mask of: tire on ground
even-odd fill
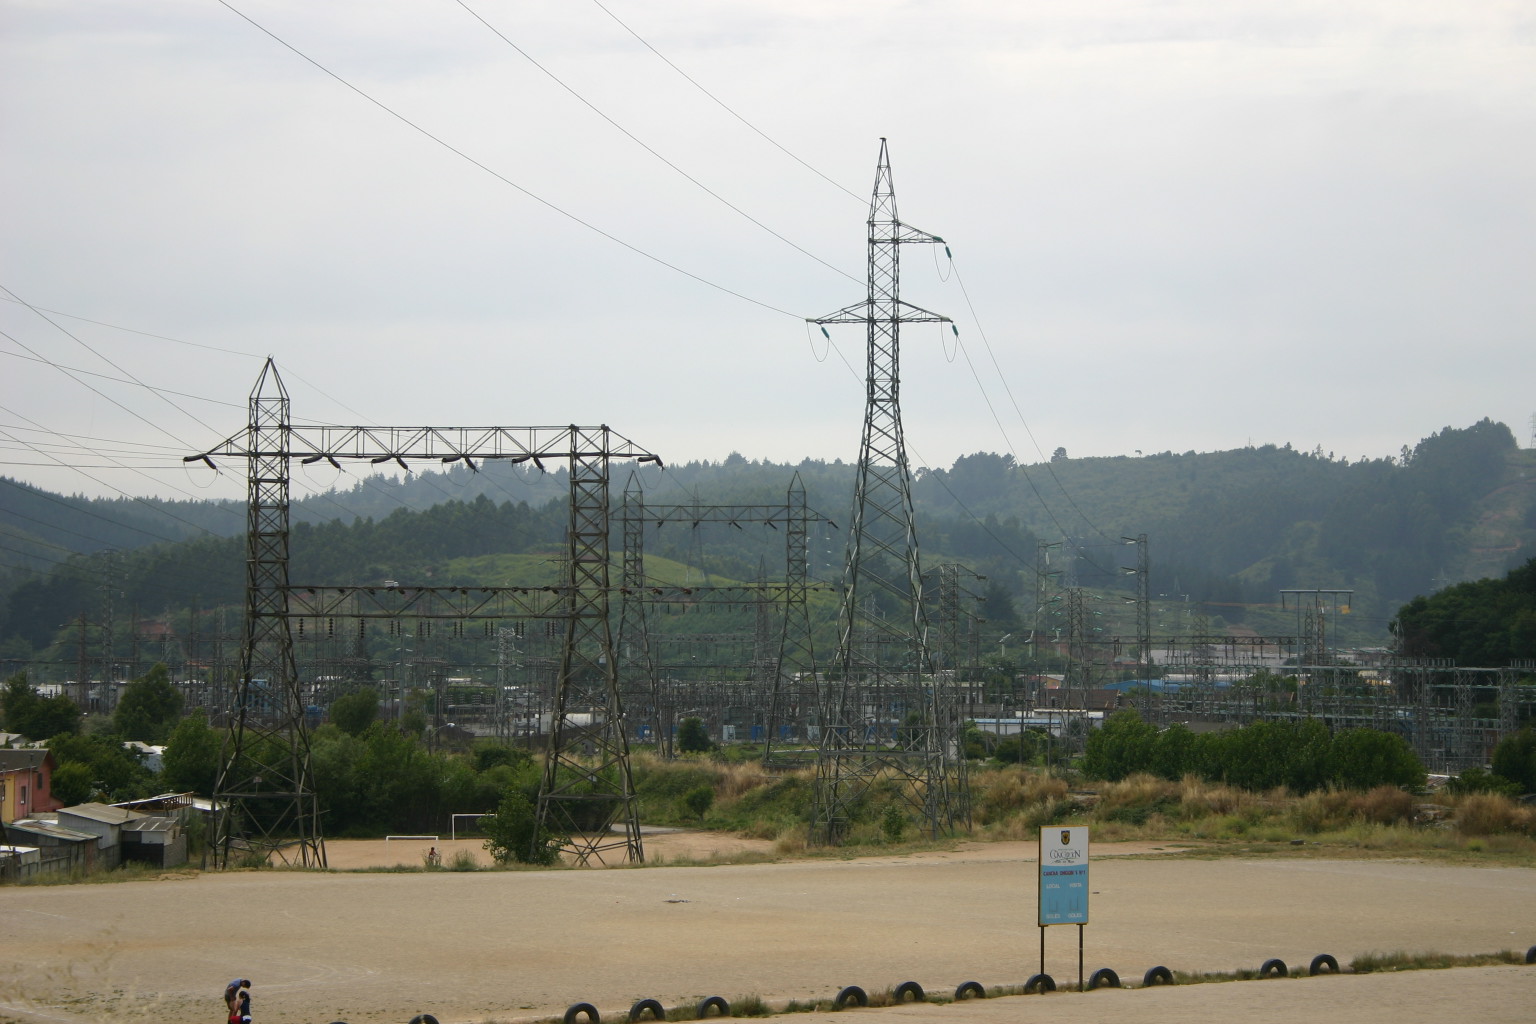
[[[440,1024],[434,1015],[429,1014],[419,1014],[411,1019],[410,1024]]]
[[[1288,977],[1288,968],[1284,961],[1277,958],[1271,958],[1260,965],[1259,978],[1280,977]]]
[[[1175,983],[1172,973],[1166,966],[1154,966],[1145,973],[1143,981],[1143,987],[1150,987],[1156,985],[1171,985]]]
[[[586,1016],[590,1024],[600,1024],[600,1016],[594,1005],[587,1002],[578,1002],[568,1007],[563,1016],[563,1024],[575,1024],[579,1017]]]
[[[1102,987],[1121,988],[1120,980],[1117,973],[1113,970],[1108,968],[1102,968],[1095,971],[1090,977],[1087,987],[1090,991]]]
[[[834,1002],[837,1009],[842,1009],[851,1004],[861,1007],[867,1007],[869,1003],[867,993],[860,987],[853,984],[842,989],[835,998]]]
[[[925,1002],[925,992],[921,985],[914,981],[906,981],[894,988],[893,997],[897,1003],[904,1003],[910,995],[912,1002]]]
[[[652,1018],[663,1022],[666,1018],[666,1011],[660,1002],[654,999],[641,999],[633,1004],[629,1011],[628,1020],[632,1024],[642,1020],[647,1012],[651,1013]]]
[[[1309,966],[1309,975],[1314,976],[1324,973],[1339,973],[1340,968],[1336,958],[1329,954],[1320,954],[1313,958]]]
[[[716,1011],[720,1017],[731,1017],[731,1010],[729,1002],[720,996],[712,996],[704,999],[697,1005],[696,1017],[702,1019],[709,1016],[711,1010]]]
[[[977,981],[966,981],[957,987],[954,998],[959,1001],[974,997],[983,999],[987,998],[986,989]]]
[[[1532,946],[1528,950],[1525,956],[1525,964],[1536,964],[1536,946]]]
[[[1032,994],[1052,992],[1056,990],[1056,985],[1053,978],[1049,974],[1040,973],[1032,976],[1025,983],[1024,990],[1026,994]]]

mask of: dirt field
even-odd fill
[[[1032,844],[969,844],[952,853],[732,866],[521,872],[346,873],[248,872],[118,884],[0,889],[0,1021],[216,1023],[223,1019],[218,994],[230,976],[252,977],[256,1024],[397,1022],[428,1011],[447,1024],[556,1017],[572,1002],[591,1001],[611,1024],[644,996],[677,1006],[708,995],[758,995],[772,1002],[830,997],[849,983],[877,992],[909,979],[945,996],[961,981],[1017,985],[1039,968]],[[1092,922],[1086,929],[1086,970],[1111,966],[1130,984],[1155,964],[1178,970],[1232,971],[1278,956],[1302,974],[1313,955],[1326,952],[1343,961],[1367,951],[1485,952],[1536,944],[1536,870],[1431,865],[1407,861],[1186,859],[1163,856],[1156,847],[1094,846]],[[1536,966],[1311,978],[1015,998],[856,1011],[895,1024],[986,1024],[1028,1016],[1068,1024],[1112,1018],[1123,1024],[1200,1020],[1392,1023],[1453,1017],[1484,1022],[1527,1022],[1536,1003]],[[333,868],[417,864],[428,843],[329,843]],[[722,836],[649,836],[648,856],[673,861],[752,844]],[[1065,987],[1077,977],[1077,930],[1057,927],[1047,934],[1047,970]],[[823,1024],[829,1015],[796,1015],[796,1024]],[[440,844],[446,858],[477,843]]]

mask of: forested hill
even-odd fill
[[[1270,605],[1283,588],[1346,588],[1356,591],[1353,606],[1385,636],[1385,624],[1400,603],[1450,583],[1504,574],[1536,553],[1536,451],[1519,449],[1508,427],[1486,420],[1463,429],[1445,428],[1394,458],[1354,462],[1270,445],[1220,452],[1075,459],[1062,452],[1047,464],[1017,465],[1010,456],[980,453],[960,458],[949,470],[917,470],[913,489],[924,561],[959,560],[1029,604],[1038,542],[1063,545],[1050,553],[1064,580],[1092,588],[1125,588],[1135,555],[1122,538],[1147,534],[1153,592],[1206,603],[1227,622],[1241,621],[1248,606]],[[11,484],[0,488],[0,529],[5,529],[9,576],[0,577],[0,644],[19,637],[36,650],[64,623],[81,615],[98,620],[110,579],[119,609],[136,607],[147,613],[241,603],[243,508],[230,504],[177,503],[158,519],[145,503],[61,498]],[[485,463],[480,470],[376,478],[295,504],[295,582],[380,583],[385,579],[472,584],[452,560],[504,553],[560,554],[565,473]],[[808,460],[794,467],[733,457],[634,472],[648,505],[782,504],[797,473],[813,510],[846,528],[853,484],[852,465]],[[687,527],[648,532],[647,551],[738,579],[783,575],[783,552],[763,530],[738,530],[705,546]],[[825,523],[812,535],[812,573],[823,580],[836,579],[845,534]],[[631,484],[630,470],[615,463],[614,500]],[[168,545],[197,528],[216,534]],[[41,554],[28,566],[14,552],[21,548]]]
[[[1155,569],[1180,571],[1179,585],[1209,601],[1266,601],[1281,588],[1358,587],[1361,598],[1395,604],[1450,583],[1500,575],[1526,561],[1536,549],[1536,451],[1519,449],[1508,427],[1486,419],[1465,429],[1444,428],[1396,458],[1354,462],[1270,445],[1215,453],[1077,460],[1061,457],[1044,466],[1017,467],[1007,457],[976,455],[960,459],[950,471],[926,474],[919,487],[920,507],[934,514],[950,513],[962,502],[979,513],[1018,514],[1024,527],[1047,539],[1067,535],[1099,543],[1146,532]]]

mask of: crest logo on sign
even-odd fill
[[[1062,829],[1060,833],[1060,840],[1063,845],[1070,845],[1071,838],[1069,829]]]

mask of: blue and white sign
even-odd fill
[[[1086,924],[1089,919],[1089,829],[1084,826],[1074,827],[1053,826],[1041,828],[1039,847],[1039,890],[1038,907],[1039,925]]]

